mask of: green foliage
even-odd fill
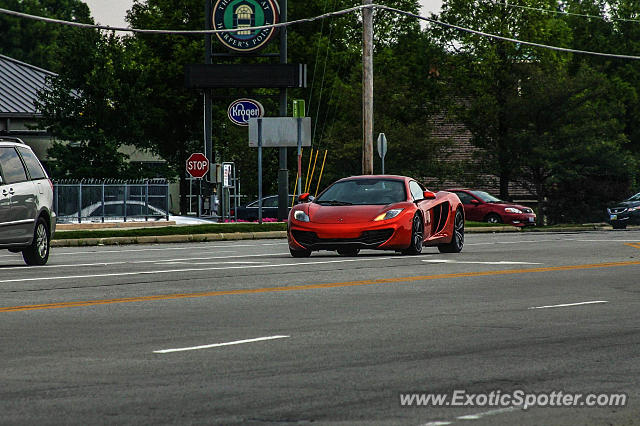
[[[123,144],[137,145],[143,133],[138,124],[146,118],[146,110],[132,94],[138,95],[147,91],[140,78],[143,72],[117,37],[104,35],[93,31],[84,30],[83,37],[69,38],[60,55],[66,66],[51,82],[52,90],[40,92],[37,108],[43,113],[42,123],[58,141],[49,152],[52,178],[140,178],[145,176],[135,175],[124,154],[119,151]]]
[[[0,34],[2,34],[2,43],[0,43],[0,53],[19,60],[55,72],[59,72],[65,68],[66,63],[60,56],[60,52],[65,50],[69,39],[80,36],[84,31],[64,26],[5,15],[0,15]],[[3,8],[34,15],[85,23],[93,23],[88,6],[82,0],[4,0],[0,3]]]

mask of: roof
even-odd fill
[[[14,59],[0,54],[0,116],[8,117],[17,116],[39,116],[34,103],[37,98],[37,92],[47,86],[46,79],[57,75],[51,72]]]

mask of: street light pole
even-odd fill
[[[363,103],[363,141],[362,164],[362,174],[373,174],[373,7],[367,7],[363,9]],[[363,0],[363,5],[372,5],[372,0]]]

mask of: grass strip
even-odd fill
[[[177,235],[187,235],[219,233],[253,232],[286,231],[286,223],[263,223],[262,225],[255,223],[246,223],[228,224],[211,224],[180,226],[173,226],[146,228],[124,229],[56,231],[53,239],[55,240],[93,238],[125,237],[152,236]]]

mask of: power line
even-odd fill
[[[434,24],[485,37],[524,45],[569,53],[582,54],[604,57],[623,59],[640,60],[640,56],[626,55],[589,51],[567,48],[520,40],[488,33],[467,28],[426,17],[421,16],[413,13],[404,11],[383,5],[376,5],[377,8],[412,17],[429,22]]]
[[[124,32],[154,34],[193,35],[211,34],[283,27],[335,17],[359,11],[365,8],[380,9],[422,20],[437,25],[446,27],[492,39],[563,52],[621,59],[640,60],[640,56],[616,54],[581,50],[543,44],[510,38],[475,30],[437,20],[383,5],[371,4],[373,5],[362,5],[309,18],[305,18],[288,22],[245,28],[213,30],[170,30],[138,29],[79,23],[32,15],[0,8],[0,14],[4,14],[46,22],[85,28]]]
[[[553,10],[528,6],[519,5],[511,3],[506,2],[502,2],[494,0],[489,0],[489,2],[506,7],[510,7],[541,12],[546,13],[558,14],[568,16],[573,16],[606,21],[618,21],[627,22],[640,23],[640,20],[625,18],[606,17],[602,16],[578,13],[565,11]]]

